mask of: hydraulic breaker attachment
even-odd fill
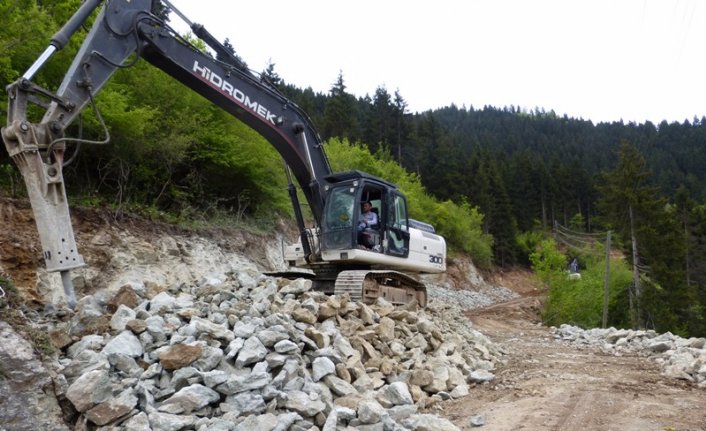
[[[8,152],[23,176],[37,226],[47,272],[60,272],[67,302],[70,308],[74,308],[76,301],[69,270],[85,266],[83,258],[78,252],[71,223],[62,170],[62,164],[64,157],[64,145],[59,144],[52,147],[51,142],[54,136],[47,125],[34,125],[23,119],[9,121],[7,127],[2,127],[2,137]],[[25,101],[19,100],[27,96],[26,92],[18,90],[17,86],[24,83],[18,82],[7,88],[11,96],[9,115],[18,113],[13,105],[18,102],[23,105]]]

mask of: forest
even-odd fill
[[[550,292],[547,321],[599,326],[603,287],[600,273],[592,284],[590,274],[602,265],[606,232],[612,232],[612,248],[621,255],[611,270],[610,326],[651,328],[694,336],[706,335],[706,118],[695,118],[678,123],[600,123],[562,116],[544,108],[450,106],[410,113],[404,96],[381,85],[361,98],[347,92],[344,70],[332,77],[330,91],[322,93],[292,85],[276,72],[276,60],[257,75],[301,107],[318,127],[334,170],[359,169],[398,184],[408,197],[412,216],[433,223],[449,242],[451,253],[469,253],[478,266],[489,270],[524,266],[533,268]],[[278,218],[291,218],[292,211],[286,191],[287,180],[280,156],[260,135],[146,62],[137,61],[133,66],[120,69],[96,97],[98,115],[88,108],[66,134],[101,141],[105,134],[100,118],[104,119],[111,137],[109,145],[70,146],[67,152],[76,155],[64,172],[72,204],[109,206],[117,216],[128,210],[148,216],[196,226],[205,223],[245,224],[262,229],[270,229]],[[81,3],[77,0],[37,1],[11,0],[0,3],[4,24],[0,29],[0,82],[3,88],[17,79],[45,48],[49,39]],[[81,32],[35,76],[35,83],[55,91],[85,32]],[[0,153],[0,193],[19,198],[25,193],[21,177],[4,149]],[[582,283],[567,284],[564,274],[570,261],[577,258],[585,275]],[[574,307],[596,311],[582,316],[563,313],[588,292],[590,307]],[[237,55],[237,47],[227,40],[223,43]],[[206,46],[190,37],[199,50]]]

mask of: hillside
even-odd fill
[[[0,326],[2,336],[0,393],[6,401],[0,421],[8,429],[154,430],[391,429],[446,430],[480,428],[490,430],[706,430],[704,387],[706,351],[699,339],[678,340],[656,353],[625,348],[640,336],[624,333],[611,352],[597,336],[591,345],[580,330],[548,328],[539,323],[543,294],[535,288],[530,274],[517,271],[480,276],[466,259],[456,259],[445,277],[430,279],[432,303],[427,310],[394,310],[380,304],[367,308],[307,293],[305,285],[266,278],[260,272],[277,268],[281,240],[290,234],[259,235],[243,232],[193,232],[128,216],[116,221],[109,212],[81,209],[73,211],[79,245],[89,267],[74,273],[79,303],[77,313],[46,306],[46,298],[57,298],[58,276],[45,274],[40,267],[36,235],[27,203],[4,199],[0,201],[0,269],[14,280],[27,304],[8,311],[7,299],[0,301],[1,319],[16,324],[18,309],[26,320],[16,330],[36,343],[29,350],[3,322]],[[266,373],[232,344],[242,337],[269,339]],[[702,356],[690,366],[693,382],[663,366],[684,349]],[[170,362],[163,356],[168,346],[189,346],[178,357],[199,349],[197,362]],[[296,373],[284,377],[275,361],[296,358]],[[117,340],[127,340],[119,349],[138,349],[134,360],[115,354]],[[97,396],[81,386],[99,389],[97,382],[110,382],[111,391]],[[54,352],[36,342],[46,340],[26,328],[46,330]],[[118,300],[117,292],[131,290],[135,303]],[[265,387],[244,378],[243,371],[269,382]],[[275,380],[287,378],[288,383],[267,396]],[[295,400],[306,392],[319,394],[298,404]],[[340,339],[349,340],[352,349],[343,348]],[[344,350],[348,360],[335,359]],[[338,317],[328,318],[333,306]],[[192,329],[197,336],[189,342]]]

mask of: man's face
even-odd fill
[[[369,212],[371,210],[372,206],[372,205],[368,203],[364,203],[363,206],[363,211],[365,212]]]

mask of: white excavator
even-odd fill
[[[65,130],[90,103],[116,70],[144,59],[257,131],[280,153],[286,163],[290,194],[300,235],[298,243],[285,248],[285,259],[293,271],[279,274],[283,276],[309,276],[318,290],[338,294],[347,292],[352,299],[373,302],[380,296],[395,304],[405,304],[415,301],[424,307],[427,300],[425,285],[414,276],[419,273],[441,273],[446,269],[446,244],[444,238],[436,234],[432,226],[409,218],[407,200],[394,184],[359,171],[332,173],[320,136],[308,116],[294,103],[257,75],[248,70],[234,54],[220,43],[201,25],[193,23],[166,0],[86,0],[71,18],[52,38],[49,45],[24,75],[7,87],[9,101],[7,125],[2,128],[2,138],[9,154],[22,173],[36,221],[47,271],[60,273],[68,305],[74,308],[75,296],[70,271],[85,265],[76,243],[70,218],[62,169],[67,143],[81,140],[65,136]],[[31,80],[37,72],[99,8],[94,23],[56,92],[41,88]],[[198,49],[172,29],[162,17],[165,9],[177,13],[218,56],[213,56]],[[362,202],[370,202],[378,223],[358,228]],[[306,226],[292,177],[297,181],[313,216],[312,226]],[[42,120],[34,123],[27,119],[28,104],[36,104],[46,110]]]

